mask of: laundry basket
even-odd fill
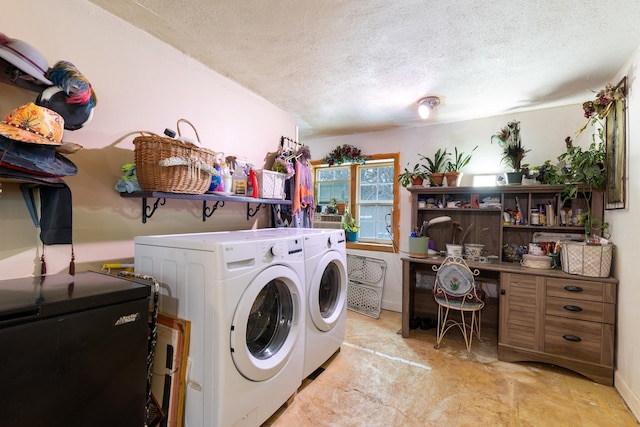
[[[381,304],[386,270],[387,266],[385,261],[381,259],[356,255],[347,254],[348,293],[347,294],[347,308],[373,318],[379,318],[381,310]]]

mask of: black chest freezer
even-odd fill
[[[148,319],[150,287],[142,283],[96,272],[84,272],[71,276],[64,274],[0,281],[0,426],[12,427],[40,426],[53,427],[94,426],[143,427],[145,418],[145,402],[146,398]]]

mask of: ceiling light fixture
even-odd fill
[[[440,104],[440,98],[435,96],[430,96],[423,98],[418,101],[418,112],[420,117],[425,120],[428,118],[431,112],[434,108]]]

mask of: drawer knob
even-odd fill
[[[575,342],[581,342],[581,338],[577,336],[573,335],[572,335],[566,334],[568,335],[563,335],[563,338],[568,341]]]
[[[564,287],[565,290],[571,292],[582,292],[583,290],[584,289],[578,286],[568,285]]]
[[[582,311],[582,308],[578,306],[572,305],[565,305],[563,308],[566,310],[574,312],[578,312]]]

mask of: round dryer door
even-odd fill
[[[345,309],[347,296],[347,274],[344,258],[336,251],[328,251],[321,259],[313,272],[308,291],[309,298],[308,303],[308,308],[310,316],[316,328],[322,331],[330,331],[338,321],[342,313]]]
[[[255,381],[264,381],[279,373],[295,351],[295,346],[303,332],[299,326],[302,285],[296,274],[289,268],[282,266],[273,266],[264,270],[253,279],[242,296],[235,311],[231,329],[231,353],[235,366],[245,378]]]

